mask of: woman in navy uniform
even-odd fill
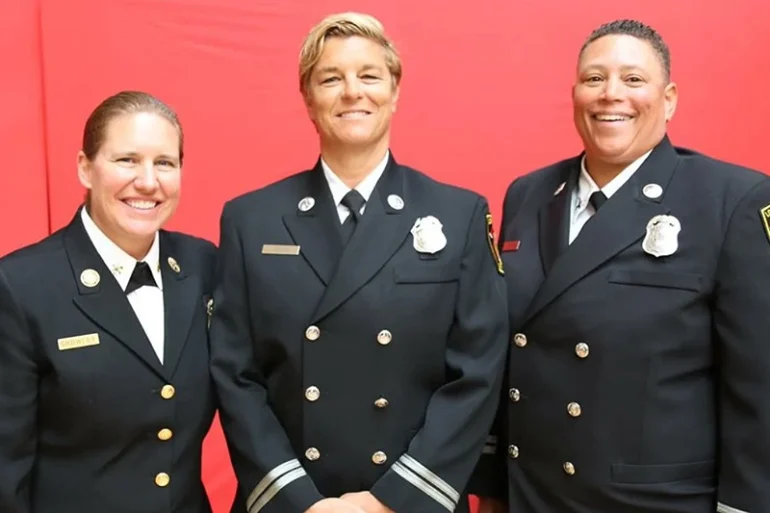
[[[175,211],[179,200],[184,135],[177,116],[168,106],[145,92],[123,92],[107,99],[93,111],[85,126],[82,149],[78,155],[78,177],[87,191],[85,206],[78,209],[69,225],[39,242],[0,259],[0,510],[4,513],[127,513],[150,512],[206,513],[211,510],[201,479],[201,445],[214,416],[214,402],[208,367],[208,316],[216,249],[211,242],[160,229]]]
[[[213,373],[221,406],[221,417],[239,485],[234,511],[254,513],[353,512],[467,512],[465,485],[486,443],[497,402],[507,344],[507,316],[502,271],[492,239],[486,200],[475,193],[440,183],[395,161],[389,150],[390,121],[397,102],[401,72],[399,58],[376,18],[348,12],[325,19],[309,33],[300,55],[300,89],[320,139],[321,155],[315,167],[228,202],[221,217],[221,264],[211,329]]]

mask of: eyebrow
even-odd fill
[[[338,67],[334,66],[327,66],[317,70],[318,73],[332,73],[340,71]],[[371,64],[367,64],[362,67],[360,71],[383,70],[381,66]]]

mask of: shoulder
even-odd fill
[[[308,189],[307,185],[314,170],[306,170],[294,174],[260,188],[239,195],[227,201],[223,209],[223,214],[233,218],[237,218],[250,215],[256,210],[273,212],[278,211],[283,211],[289,208],[293,210],[297,208],[297,204],[302,198],[302,193]]]
[[[694,150],[682,147],[674,147],[680,162],[676,173],[681,172],[684,179],[693,184],[699,184],[699,187],[715,192],[723,197],[741,198],[757,185],[762,184],[770,180],[767,175],[757,170],[748,167],[718,159]]]
[[[66,265],[67,261],[66,253],[64,249],[63,238],[64,230],[62,229],[39,241],[16,250],[0,258],[0,271],[11,276],[29,276],[56,267],[55,262],[60,261]]]
[[[482,195],[470,189],[440,181],[434,178],[429,176],[423,172],[407,166],[399,165],[408,178],[410,191],[414,196],[419,197],[421,201],[436,202],[444,204],[451,204],[454,209],[463,210],[474,210],[480,205],[486,205],[487,199]]]
[[[182,264],[181,258],[188,262],[198,262],[203,270],[212,268],[215,264],[217,249],[216,245],[207,239],[180,232],[161,230],[161,246],[165,241],[169,242],[173,252],[177,255],[170,254],[170,256],[175,256],[180,259],[180,264]]]

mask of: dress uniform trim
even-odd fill
[[[434,473],[425,467],[416,460],[407,454],[403,454],[393,466],[395,472],[445,507],[453,512],[460,498],[460,494],[456,490]]]
[[[284,487],[297,479],[306,475],[306,472],[297,459],[292,459],[276,467],[272,470],[261,480],[248,497],[247,504],[247,509],[249,513],[257,513]]]
[[[723,503],[719,502],[717,505],[717,510],[716,508],[717,513],[748,513],[748,512],[731,507]]]
[[[403,466],[400,462],[396,462],[392,467],[393,471],[395,472],[407,481],[415,486],[437,502],[451,512],[454,512],[457,505],[440,492],[423,481],[410,470]]]

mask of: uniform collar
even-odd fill
[[[390,153],[388,150],[383,158],[377,165],[355,188],[364,198],[368,202],[371,195],[380,178],[386,169]],[[351,190],[331,169],[325,161],[321,157],[321,164],[324,176],[329,186],[335,206],[339,206],[344,196]]]
[[[121,289],[125,291],[138,260],[129,255],[116,244],[97,226],[84,207],[81,211],[81,219],[86,232],[97,252],[120,285]],[[148,264],[159,289],[163,290],[159,261],[159,235],[157,231],[152,245],[147,255],[141,260]]]
[[[577,199],[577,203],[576,208],[580,209],[586,206],[591,195],[596,191],[601,190],[608,199],[618,191],[633,175],[642,165],[652,151],[652,149],[634,161],[624,169],[602,188],[599,188],[588,172],[585,166],[585,155],[581,158],[580,165],[581,169],[578,179],[578,186],[576,191]]]

